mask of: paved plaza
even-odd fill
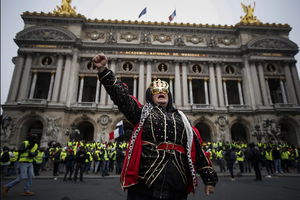
[[[38,178],[34,180],[32,189],[37,195],[30,197],[25,197],[21,196],[23,185],[23,183],[19,184],[9,192],[8,196],[2,199],[13,200],[28,200],[26,199],[35,200],[88,200],[93,199],[104,200],[108,199],[115,200],[126,200],[126,193],[121,190],[118,177],[113,176],[106,178],[86,178],[84,183],[65,182],[64,183],[60,177],[56,180],[48,178]],[[245,177],[238,177],[235,181],[231,181],[228,177],[222,177],[221,176],[214,195],[206,196],[203,193],[203,185],[201,184],[197,189],[195,195],[190,195],[188,200],[242,200],[266,200],[300,199],[300,177],[279,177],[265,178],[260,182],[254,181],[254,176],[247,176]],[[9,180],[5,178],[4,183],[8,182]]]

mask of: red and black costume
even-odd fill
[[[106,69],[99,74],[99,79],[115,104],[125,116],[135,127],[124,162],[121,177],[121,182],[123,189],[128,188],[128,200],[132,194],[134,195],[160,199],[186,199],[189,192],[194,192],[196,184],[196,178],[195,171],[199,173],[205,185],[215,185],[218,180],[216,172],[212,168],[211,163],[206,157],[202,149],[198,138],[189,124],[184,114],[173,107],[171,94],[169,92],[169,105],[165,108],[155,105],[152,101],[152,95],[149,89],[146,92],[146,98],[147,104],[141,105],[135,98],[128,94],[128,87],[123,82],[117,81],[112,71]]]

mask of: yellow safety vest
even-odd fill
[[[31,158],[29,157],[29,153],[35,153],[37,151],[38,147],[37,143],[36,145],[35,143],[34,145],[30,150],[26,150],[26,151],[20,154],[19,162],[33,162],[33,158]],[[24,141],[25,147],[26,149],[29,144],[29,141],[25,140],[27,141]]]
[[[43,162],[44,152],[42,151],[38,151],[38,154],[34,157],[34,161],[38,164],[41,164]]]
[[[289,154],[291,154],[287,151],[283,152],[281,154],[281,159],[285,160],[288,159],[289,159]]]
[[[272,152],[266,152],[266,155],[265,156],[267,160],[272,161],[273,159],[273,157]]]
[[[242,151],[239,151],[236,153],[237,157],[237,161],[244,162],[244,157],[242,153]]]
[[[11,162],[16,162],[18,159],[19,152],[16,151],[11,153],[13,153],[13,155],[10,159]]]

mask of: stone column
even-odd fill
[[[209,78],[210,94],[210,101],[212,106],[215,107],[217,106],[217,95],[216,86],[215,77],[214,68],[214,64],[210,62],[209,65]]]
[[[250,65],[251,77],[252,77],[253,87],[257,89],[254,89],[254,94],[256,105],[257,105],[261,106],[262,104],[261,90],[261,88],[259,86],[258,74],[256,68],[256,66],[254,62],[253,61]]]
[[[65,103],[66,103],[67,98],[67,94],[69,85],[70,74],[71,70],[71,56],[69,55],[67,55],[65,64],[64,69],[62,82],[59,101]]]
[[[16,96],[17,98],[18,91],[20,84],[22,73],[22,72],[24,65],[24,60],[25,60],[23,55],[19,55],[17,58],[17,59],[14,70],[13,77],[11,81],[9,93],[7,100],[8,102],[12,102],[16,101]]]
[[[82,74],[80,77],[80,83],[79,92],[78,99],[78,103],[81,103],[82,101],[83,90],[84,84],[84,77]]]
[[[294,85],[296,93],[296,94],[298,101],[298,106],[300,103],[300,82],[298,73],[295,62],[294,64],[293,64],[289,67],[291,67],[291,72]]]
[[[61,82],[62,69],[63,61],[63,56],[61,55],[58,56],[58,61],[56,71],[54,86],[53,91],[52,100],[53,102],[57,102],[58,100],[59,88],[60,90]]]
[[[282,93],[283,100],[284,104],[287,104],[287,98],[285,88],[283,81],[283,79],[280,79],[280,85]]]
[[[193,92],[192,83],[192,79],[190,76],[189,80],[189,84],[190,98],[190,105],[193,105]]]
[[[101,88],[100,101],[100,105],[106,105],[106,91],[103,85],[101,83]]]
[[[33,72],[33,79],[31,84],[30,91],[29,99],[33,99],[34,95],[35,89],[37,78],[37,71],[33,71],[32,74]]]
[[[254,95],[253,83],[252,82],[250,70],[249,65],[248,57],[246,56],[244,56],[244,77],[243,79],[245,83],[244,85],[245,87],[245,94],[249,94],[247,95],[245,95],[249,98],[248,102],[249,101],[251,107],[254,108],[256,107]]]
[[[170,84],[169,88],[170,86],[169,90],[171,91],[173,101],[173,103],[175,99],[174,98],[174,92],[172,91],[174,91],[173,87],[174,89],[173,85],[173,81],[174,77],[172,76],[169,77]]]
[[[180,75],[179,63],[177,62],[175,62],[175,103],[177,107],[178,107],[182,106],[181,95],[181,90]]]
[[[187,68],[186,63],[182,63],[182,88],[183,86],[182,90],[183,102],[183,106],[186,107],[189,105],[188,102],[188,91],[187,76]]]
[[[18,100],[22,100],[28,97],[28,93],[30,77],[30,73],[32,62],[32,56],[31,54],[27,54],[26,60],[25,62],[25,66],[23,72],[22,79],[20,85],[19,93],[18,98]]]
[[[238,85],[239,96],[240,104],[243,105],[244,105],[243,96],[241,84],[241,80],[239,80],[237,81]]]
[[[217,81],[218,97],[219,101],[219,105],[220,107],[224,107],[224,97],[222,83],[222,78],[221,65],[222,67],[221,63],[217,63],[216,67]]]
[[[288,98],[288,102],[293,104],[296,105],[297,105],[297,100],[295,88],[293,82],[293,80],[290,68],[289,63],[284,63],[285,78],[286,82],[287,92]]]
[[[268,80],[266,77],[265,82],[267,95],[269,104],[272,105],[273,105],[272,98],[271,97],[269,85]]]
[[[147,72],[146,83],[146,87],[148,87],[152,81],[152,73],[151,69],[152,71],[151,66],[151,61],[147,61]],[[144,88],[143,91],[144,93]]]
[[[78,75],[79,71],[78,54],[78,50],[75,50],[73,54],[72,63],[71,65],[70,82],[68,90],[67,105],[69,108],[71,105],[71,103],[75,103],[76,101],[78,85]]]
[[[267,88],[265,79],[264,74],[263,66],[261,62],[259,62],[258,65],[258,71],[260,86],[262,93],[263,104],[266,106],[269,106],[270,104],[270,102],[268,96],[268,92],[269,88]]]
[[[144,60],[140,60],[139,71],[139,80],[138,97],[139,103],[140,101],[143,105],[144,100],[145,86],[145,79],[144,74],[145,76],[144,69]]]
[[[210,103],[209,100],[208,88],[207,81],[208,81],[206,77],[204,80],[204,84],[205,96],[205,104],[209,105],[208,104]]]
[[[99,100],[99,96],[100,82],[98,76],[97,77],[96,91],[95,99],[95,103],[98,104]]]
[[[110,63],[110,67],[111,71],[115,73],[116,69],[116,60],[114,59],[112,59]],[[110,97],[107,93],[106,91],[106,94],[107,104],[112,106],[113,104],[113,102]]]
[[[51,101],[52,94],[54,81],[55,73],[56,72],[51,72],[51,77],[49,89],[48,94],[47,101]]]
[[[134,79],[133,86],[133,96],[136,97],[137,95],[137,76],[134,76],[133,79]]]
[[[223,84],[224,94],[225,102],[225,106],[228,106],[228,100],[227,91],[226,80],[223,80]]]

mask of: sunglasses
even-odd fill
[[[158,93],[168,94],[169,92],[169,90],[164,88],[153,88],[151,91],[153,95],[160,94]]]

